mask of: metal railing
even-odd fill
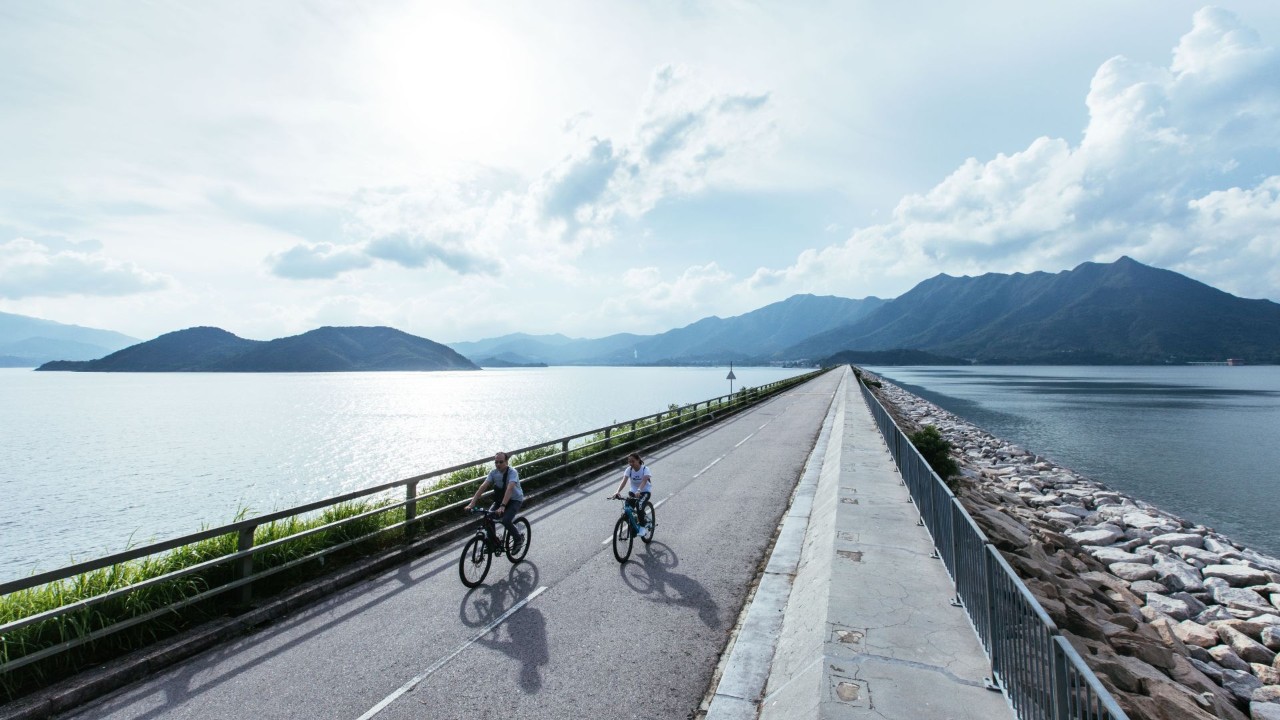
[[[964,607],[992,664],[991,688],[1005,692],[1018,717],[1024,720],[1127,720],[1127,715],[1057,628],[1055,623],[938,475],[931,468],[869,388],[860,382],[860,389],[919,512],[920,520],[932,536],[938,557],[942,560],[958,592],[953,604]]]
[[[255,583],[360,544],[401,533],[396,541],[410,542],[427,521],[455,518],[484,477],[483,469],[492,459],[484,458],[247,519],[8,582],[0,583],[0,598],[43,587],[63,587],[96,571],[116,569],[216,538],[235,537],[235,551],[134,583],[0,624],[0,680],[7,673],[238,589],[238,603],[248,603]],[[514,466],[521,472],[523,486],[532,489],[594,472],[617,462],[618,453],[672,440],[708,423],[718,421],[824,372],[820,370],[710,399],[511,451]],[[109,621],[93,608],[144,590],[175,586],[179,580],[192,589],[180,598],[132,616]],[[260,567],[264,553],[313,536],[331,537],[336,531],[355,532],[337,542],[268,567]],[[56,630],[65,640],[32,648],[14,633],[41,623],[63,623]],[[317,525],[257,545],[254,541],[264,528],[295,520],[310,520]],[[324,523],[322,513],[360,501],[373,503],[371,509]],[[388,521],[373,531],[361,532],[358,523],[381,517]],[[420,506],[436,505],[427,512],[419,513]],[[435,479],[436,483],[419,492],[423,484]],[[460,472],[471,475],[453,483]],[[404,500],[392,499],[402,491]],[[403,516],[384,517],[401,511]]]

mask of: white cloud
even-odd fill
[[[677,276],[667,276],[657,267],[630,268],[622,274],[619,292],[611,294],[602,304],[598,311],[599,318],[607,318],[623,327],[643,327],[652,332],[662,331],[690,321],[687,317],[689,308],[724,304],[726,294],[732,291],[734,277],[713,261],[704,265],[689,267]]]
[[[344,273],[372,268],[381,260],[407,268],[443,267],[459,275],[473,275],[494,267],[502,270],[516,257],[574,259],[585,249],[612,241],[618,221],[639,219],[664,200],[687,196],[703,189],[715,168],[759,138],[768,123],[761,120],[769,95],[716,92],[668,66],[655,73],[633,135],[620,139],[583,137],[577,149],[525,184],[508,174],[481,169],[452,182],[434,179],[399,187],[360,190],[347,205],[349,219],[343,228],[344,244],[306,242],[270,256],[267,261],[274,275],[287,279],[335,278]]]
[[[108,257],[98,250],[60,249],[25,238],[20,237],[0,244],[0,297],[15,299],[33,297],[98,296],[122,296],[159,290],[169,286],[168,278],[146,271],[129,262],[122,262]]]
[[[1169,67],[1155,67],[1115,56],[1096,72],[1088,93],[1089,123],[1080,144],[1041,136],[1024,150],[985,161],[970,159],[931,190],[902,198],[888,223],[858,229],[842,244],[801,253],[789,268],[758,270],[745,284],[756,291],[780,285],[796,290],[892,295],[939,271],[968,274],[1063,269],[1084,261],[1109,262],[1122,255],[1189,274],[1222,288],[1253,296],[1273,294],[1279,278],[1273,269],[1279,249],[1276,151],[1280,143],[1280,56],[1228,11],[1206,8],[1195,15],[1192,30],[1180,40]]]
[[[364,268],[371,265],[371,260],[363,253],[350,248],[335,246],[329,243],[299,245],[269,257],[268,264],[272,272],[279,277],[290,279],[331,279],[346,271]]]

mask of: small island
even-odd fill
[[[35,369],[41,371],[110,372],[328,372],[478,370],[478,366],[445,345],[388,327],[324,327],[299,335],[267,341],[248,340],[216,327],[194,327],[165,334],[152,340],[128,347],[96,360],[47,362]]]

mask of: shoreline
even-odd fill
[[[1221,534],[1105,485],[999,438],[888,381],[863,370],[882,384],[874,390],[908,433],[930,424],[949,442],[962,474],[951,482],[956,495],[1119,702],[1131,718],[1211,717],[1280,719],[1280,560],[1238,543]]]

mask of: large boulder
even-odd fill
[[[1205,566],[1201,571],[1203,577],[1216,577],[1224,579],[1233,587],[1246,587],[1266,584],[1269,578],[1267,572],[1245,565],[1223,564]]]
[[[1223,643],[1231,648],[1235,655],[1246,662],[1252,663],[1271,664],[1276,657],[1276,653],[1268,649],[1248,636],[1232,627],[1226,625],[1222,625],[1217,628],[1218,634]]]

